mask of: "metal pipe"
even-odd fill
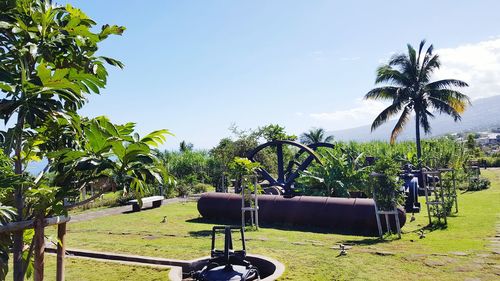
[[[302,226],[312,226],[326,228],[339,233],[370,235],[376,235],[378,231],[373,199],[300,196],[289,198],[277,195],[259,195],[259,218],[261,223],[270,224],[288,224]],[[235,221],[241,220],[241,195],[237,194],[221,193],[204,193],[198,201],[198,210],[203,217],[213,219],[221,219]],[[406,220],[406,214],[403,209],[399,208],[399,212],[400,226],[402,227]],[[384,216],[380,216],[381,224],[385,225],[385,220]],[[395,227],[396,225],[394,218],[391,218],[391,225]],[[397,231],[394,227],[393,231]]]

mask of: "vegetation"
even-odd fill
[[[7,161],[1,160],[0,191],[0,200],[2,204],[2,222],[34,219],[40,225],[45,217],[67,213],[67,209],[63,205],[63,198],[77,197],[79,190],[88,185],[95,186],[101,192],[118,188],[139,198],[145,193],[149,183],[170,184],[172,178],[158,164],[152,148],[163,142],[168,131],[160,129],[141,138],[134,131],[134,124],[115,125],[103,116],[92,119],[80,117],[77,112],[86,103],[88,94],[99,94],[107,81],[106,64],[123,68],[122,63],[112,58],[96,55],[99,44],[111,35],[122,35],[125,27],[105,25],[98,31],[95,27],[96,23],[80,10],[69,5],[61,6],[54,4],[49,0],[11,0],[0,2],[0,91],[5,95],[0,101],[0,117],[8,129],[0,134],[2,152],[12,157]],[[2,260],[9,258],[3,250],[12,247],[14,281],[20,281],[31,272],[35,237],[43,241],[43,230],[30,230],[1,235],[0,242]],[[36,178],[25,171],[29,163],[42,159],[48,160],[47,166]],[[16,215],[7,217],[4,205],[15,207]],[[35,266],[43,273],[43,262],[35,259]],[[94,197],[72,205],[77,206],[90,202]],[[4,278],[6,271],[3,261],[0,279]]]
[[[298,179],[298,184],[297,188],[302,194],[307,195],[342,197],[350,197],[350,192],[355,191],[360,191],[369,194],[367,189],[362,189],[367,186],[369,173],[369,169],[365,164],[364,153],[353,150],[339,143],[334,149],[326,149],[319,151],[323,164],[315,163],[310,169],[306,170],[302,176]]]
[[[461,114],[470,102],[468,97],[452,87],[468,87],[465,82],[454,79],[448,79],[431,82],[431,76],[440,66],[439,56],[433,53],[433,48],[431,44],[423,54],[425,41],[421,41],[418,52],[408,43],[408,54],[397,54],[392,57],[387,65],[383,65],[377,69],[376,83],[390,83],[390,85],[373,89],[365,95],[365,99],[388,100],[392,103],[376,117],[371,126],[372,131],[401,111],[402,112],[392,132],[390,140],[392,145],[410,118],[411,114],[415,113],[417,158],[421,159],[422,154],[420,136],[421,126],[426,134],[431,131],[429,119],[435,117],[431,110],[450,115],[457,121],[461,119]]]
[[[133,281],[137,280],[158,281],[167,281],[169,268],[159,268],[143,266],[119,264],[118,263],[97,261],[74,258],[66,257],[65,274],[66,280],[91,281]],[[44,280],[51,281],[55,281],[56,261],[53,256],[48,256],[46,260],[46,270]],[[10,273],[6,279],[8,280],[13,278]]]
[[[408,220],[404,227],[402,239],[395,239],[391,236],[382,241],[377,238],[342,235],[320,229],[275,225],[266,225],[262,220],[260,230],[246,233],[248,252],[257,254],[273,257],[286,265],[285,275],[279,280],[365,280],[400,279],[403,273],[405,280],[421,280],[430,277],[436,280],[459,280],[479,278],[483,280],[496,280],[498,257],[491,254],[489,239],[495,236],[495,225],[498,219],[494,214],[500,213],[500,170],[485,170],[482,174],[492,181],[491,188],[486,190],[459,194],[459,215],[448,217],[448,228],[425,228],[427,221],[425,203],[421,212],[415,215],[416,220],[412,222]],[[69,224],[68,241],[70,247],[93,250],[135,254],[180,259],[191,259],[208,255],[210,247],[210,230],[214,224],[220,224],[220,221],[208,221],[200,219],[195,203],[177,203],[138,213],[105,217],[93,220]],[[352,247],[345,256],[339,256],[339,243]],[[168,216],[168,223],[161,223],[163,216]]]
[[[121,35],[125,27],[104,25],[98,32],[94,32],[96,23],[79,10],[69,5],[63,7],[54,5],[48,0],[0,1],[1,18],[0,23],[0,90],[6,95],[0,102],[0,117],[6,124],[14,117],[13,126],[4,133],[6,155],[13,154],[14,168],[15,174],[22,175],[27,164],[31,161],[39,159],[56,147],[43,146],[39,137],[51,128],[46,126],[49,121],[59,117],[68,116],[84,105],[87,94],[96,93],[105,86],[107,75],[105,64],[122,67],[122,63],[111,58],[96,55],[98,44],[111,35]],[[17,212],[16,220],[23,220],[26,216],[26,193],[29,188],[43,189],[36,196],[49,193],[50,187],[34,183],[29,185],[14,185],[14,201]],[[23,259],[23,231],[13,234],[14,280],[23,280],[27,261]],[[36,216],[43,217],[40,211]]]
[[[314,128],[300,135],[300,141],[305,144],[310,144],[322,142],[326,142],[328,143],[333,141],[334,139],[333,135],[326,135],[326,131],[322,128]]]

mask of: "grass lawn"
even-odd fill
[[[140,266],[128,265],[124,265],[112,262],[104,262],[75,258],[67,258],[65,270],[66,280],[71,281],[135,281],[140,280],[163,281],[168,280],[168,269]],[[55,280],[56,270],[56,258],[52,255],[46,255],[46,259],[45,276],[44,280],[49,281]],[[12,280],[12,273],[11,270],[7,276],[6,280]]]
[[[376,238],[333,234],[316,229],[278,228],[262,228],[258,231],[247,232],[248,252],[270,256],[285,264],[287,270],[281,280],[379,280],[383,279],[416,280],[464,280],[478,278],[482,280],[498,280],[500,276],[500,255],[493,254],[490,247],[491,240],[495,235],[495,225],[500,223],[500,169],[483,171],[483,175],[492,181],[491,189],[459,195],[459,213],[449,218],[447,229],[425,230],[425,238],[419,238],[418,230],[426,226],[428,221],[425,209],[421,213],[416,215],[416,220],[405,225],[403,229],[403,238],[399,240],[392,236],[383,241]],[[209,254],[210,240],[209,233],[215,222],[208,222],[200,218],[195,203],[177,203],[138,213],[116,215],[83,222],[68,224],[68,248],[86,249],[180,259],[192,259]],[[66,280],[102,280],[89,277],[93,274],[101,275],[94,262],[87,267],[83,266],[84,261],[79,260],[73,265],[70,259],[68,263],[68,275],[77,268],[85,268],[80,272],[81,278]],[[134,268],[134,274],[144,274],[148,278],[138,278],[135,280],[160,280],[154,275],[145,274],[153,269]],[[346,256],[339,256],[338,243],[353,244]],[[124,267],[119,280],[124,280],[131,272],[130,267]],[[163,216],[167,216],[167,223],[161,223]],[[115,271],[111,267],[102,271],[111,272]],[[55,233],[53,228],[49,228],[48,233]]]

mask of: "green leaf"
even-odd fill
[[[166,135],[170,135],[173,136],[173,134],[169,131],[165,129],[154,131],[153,131],[140,140],[140,141],[145,143],[151,146],[157,147],[161,144],[163,144],[166,140]]]
[[[4,91],[5,92],[12,92],[14,91],[14,87],[4,82],[0,82],[0,90]]]
[[[101,27],[103,28],[102,29],[99,35],[99,38],[104,39],[108,37],[110,35],[120,35],[124,32],[126,28],[122,26],[112,25],[105,25]]]
[[[8,29],[12,28],[13,25],[10,23],[4,21],[0,21],[0,29]]]

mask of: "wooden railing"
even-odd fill
[[[35,248],[34,258],[35,262],[34,269],[34,281],[42,281],[44,274],[44,257],[45,249],[44,228],[53,225],[58,225],[57,261],[56,272],[56,281],[64,281],[64,274],[65,242],[66,227],[66,223],[72,219],[68,216],[58,216],[43,219],[43,223],[38,223],[38,220],[30,220],[15,222],[11,222],[0,226],[0,233],[9,233],[22,231],[28,229],[35,228],[35,233],[34,244]]]

